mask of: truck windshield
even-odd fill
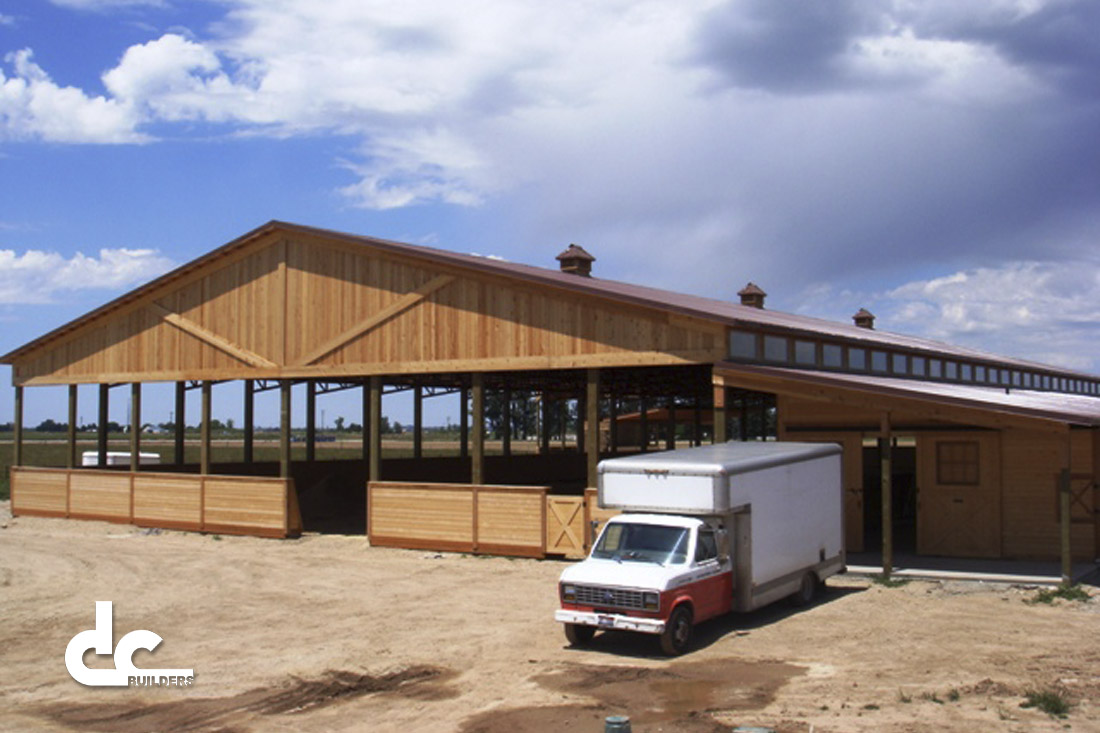
[[[686,561],[689,536],[689,529],[681,527],[628,523],[609,523],[592,552],[592,558],[611,559],[619,561],[649,562],[663,564],[680,564]]]

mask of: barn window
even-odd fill
[[[764,338],[764,360],[774,362],[786,362],[789,360],[788,349],[788,339],[782,337],[766,335]]]
[[[745,331],[731,330],[729,338],[730,342],[730,357],[739,358],[758,359],[757,342],[757,337],[754,333]]]
[[[866,369],[866,351],[861,348],[849,348],[848,353],[848,369],[855,371],[862,371]]]
[[[797,364],[804,365],[812,365],[816,364],[816,343],[811,341],[807,341],[795,340],[795,360]]]
[[[975,441],[959,441],[955,442],[937,442],[936,459],[937,483],[944,485],[979,485],[979,444]]]
[[[843,349],[839,344],[823,344],[823,366],[831,368],[841,368],[843,365]]]

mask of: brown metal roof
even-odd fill
[[[276,221],[272,221],[233,241],[77,319],[0,357],[0,363],[11,363],[20,356],[146,294],[225,256],[265,235],[280,231],[337,240],[403,256],[536,283],[649,308],[667,311],[733,326],[772,328],[821,337],[833,337],[872,346],[901,348],[949,357],[981,360],[1001,365],[1042,370],[1054,374],[1078,377],[1093,376],[925,339],[805,316],[762,309],[730,302],[593,277],[581,277],[561,271],[417,245]]]
[[[1100,426],[1100,399],[1091,396],[1006,388],[989,387],[910,379],[729,363],[715,364],[715,373],[733,376],[746,373],[796,380],[801,382],[888,396],[914,399],[946,405],[979,409],[985,411],[1070,424],[1096,427]]]

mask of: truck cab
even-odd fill
[[[683,653],[689,645],[693,624],[730,612],[733,603],[732,570],[727,530],[720,518],[654,514],[626,514],[609,519],[587,559],[563,571],[559,585],[561,607],[555,619],[564,623],[566,638],[575,646],[589,642],[598,629],[624,630],[660,635],[662,650],[671,655]]]

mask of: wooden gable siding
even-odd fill
[[[326,376],[706,362],[723,358],[725,345],[724,327],[702,321],[463,269],[429,260],[383,253],[364,246],[302,235],[284,239],[274,234],[254,242],[239,253],[89,323],[27,355],[13,366],[16,384],[32,384]]]

